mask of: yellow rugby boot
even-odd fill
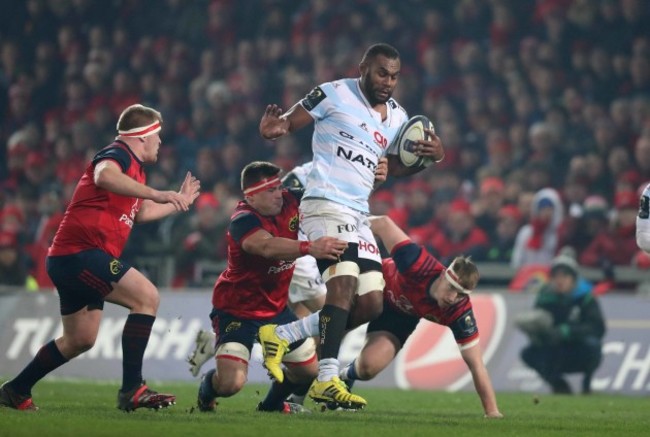
[[[261,347],[262,347],[264,366],[268,371],[270,377],[280,383],[283,382],[284,374],[281,365],[283,357],[289,351],[289,342],[280,338],[276,333],[277,324],[267,324],[259,328],[258,336]]]
[[[322,381],[314,380],[308,392],[309,397],[316,402],[323,403],[335,403],[345,409],[362,409],[367,405],[367,401],[360,396],[350,393],[344,382],[337,377],[333,377],[331,381]]]

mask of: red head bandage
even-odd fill
[[[445,277],[450,284],[460,292],[467,294],[471,294],[472,290],[464,288],[459,281],[458,275],[453,271],[453,267],[456,261],[455,259],[450,266],[445,270]]]
[[[250,196],[261,192],[281,185],[281,182],[278,176],[274,176],[269,178],[265,178],[243,190],[243,192],[246,196]]]
[[[161,130],[161,125],[159,121],[156,121],[148,125],[127,130],[118,130],[118,134],[122,136],[129,137],[138,137],[143,138],[155,134]]]

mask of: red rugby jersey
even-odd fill
[[[287,303],[289,286],[293,273],[295,261],[272,260],[245,252],[241,247],[245,238],[261,228],[265,230],[275,237],[282,237],[296,240],[298,232],[298,200],[295,195],[285,190],[283,194],[283,206],[279,215],[270,217],[262,215],[244,201],[240,202],[232,216],[227,238],[228,245],[227,268],[219,277],[214,287],[212,301],[214,307],[239,317],[250,319],[265,319],[272,318],[283,310]]]
[[[118,140],[98,152],[86,169],[77,186],[48,252],[50,256],[68,255],[91,249],[100,249],[117,258],[121,255],[133,226],[135,218],[143,199],[119,195],[98,187],[94,184],[94,168],[101,160],[110,159],[116,161],[126,175],[143,184],[147,181],[142,163],[124,142]]]
[[[383,259],[382,268],[386,284],[384,291],[384,299],[397,311],[450,327],[458,344],[462,346],[470,343],[477,339],[479,335],[470,299],[468,295],[450,307],[443,309],[437,303],[429,294],[429,289],[432,283],[444,272],[445,268],[440,262],[422,247],[410,241],[406,241],[399,244],[393,249],[392,258]]]

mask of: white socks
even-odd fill
[[[337,358],[326,358],[319,361],[319,368],[318,381],[322,382],[331,380],[335,377],[339,377],[339,370],[340,364]]]
[[[276,326],[276,333],[280,338],[289,342],[290,344],[303,339],[319,335],[319,312],[315,312],[305,317],[283,325]]]

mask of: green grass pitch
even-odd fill
[[[503,393],[498,394],[499,407],[506,418],[499,420],[483,419],[477,394],[467,392],[457,393],[413,391],[367,388],[360,384],[354,390],[368,399],[369,407],[359,412],[322,412],[318,406],[310,401],[305,402],[314,414],[288,416],[253,411],[266,392],[266,386],[250,385],[234,397],[220,400],[216,413],[200,413],[193,408],[197,385],[188,383],[151,383],[153,389],[177,394],[177,405],[162,411],[138,410],[132,413],[120,412],[115,406],[117,384],[44,380],[36,386],[33,393],[35,402],[41,409],[33,414],[0,408],[0,436],[116,436],[120,437],[133,436],[254,436],[259,437],[328,436],[333,437],[356,436],[492,436],[635,436],[650,435],[650,399],[646,397],[629,397],[599,394],[588,396],[562,396]]]

